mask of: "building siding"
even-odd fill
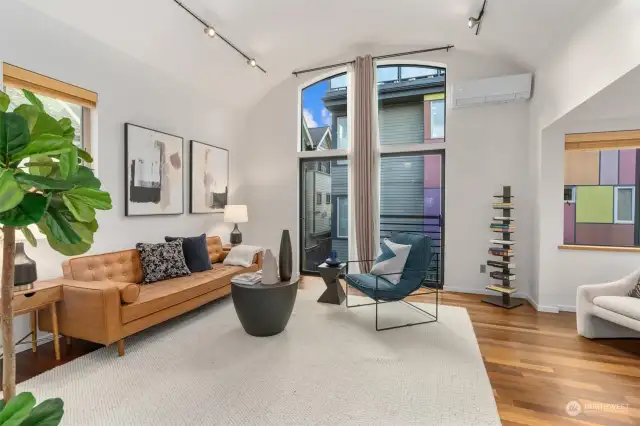
[[[420,144],[424,143],[424,102],[417,103],[385,106],[380,109],[379,114],[380,143],[383,145],[402,144]]]

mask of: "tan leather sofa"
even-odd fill
[[[254,258],[254,264],[247,268],[221,264],[228,252],[224,250],[219,237],[208,237],[207,242],[209,254],[213,268],[209,271],[194,273],[188,276],[142,285],[143,273],[137,249],[73,258],[63,263],[63,279],[58,280],[63,284],[63,300],[58,303],[58,313],[59,333],[71,337],[107,345],[117,342],[120,355],[124,355],[124,338],[147,328],[194,309],[209,302],[229,294],[231,290],[230,279],[241,273],[262,269],[262,253],[257,254]],[[52,332],[51,315],[39,315],[39,329]]]

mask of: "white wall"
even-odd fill
[[[133,248],[136,242],[160,242],[165,235],[194,235],[205,232],[211,235],[219,235],[226,241],[231,228],[222,223],[222,215],[188,215],[189,140],[194,139],[230,149],[230,201],[234,203],[242,175],[236,164],[239,159],[235,149],[236,127],[236,112],[221,105],[216,105],[215,100],[202,98],[197,92],[182,86],[155,70],[69,27],[18,2],[0,2],[0,14],[3,18],[3,24],[0,28],[0,62],[10,63],[97,92],[99,97],[97,112],[97,144],[93,152],[97,160],[98,175],[113,201],[113,211],[99,212],[97,218],[100,226],[91,252],[96,253]],[[129,122],[184,137],[184,215],[124,218],[124,190],[125,180],[124,157],[124,122]],[[47,247],[46,241],[41,241],[37,250],[27,246],[26,251],[37,262],[39,279],[48,279],[61,276],[60,264],[65,258]],[[27,334],[29,318],[21,317],[18,322],[17,335]]]
[[[579,285],[612,281],[620,278],[640,267],[640,253],[619,252],[559,250],[557,246],[563,243],[564,136],[571,133],[625,130],[636,130],[640,128],[640,68],[636,68],[543,131],[542,135],[541,158],[542,170],[539,189],[542,199],[539,208],[540,232],[539,236],[540,250],[539,305],[548,308],[575,309],[576,290]]]
[[[533,209],[532,257],[533,273],[532,298],[546,309],[555,310],[558,305],[575,306],[575,300],[559,290],[548,292],[551,287],[548,281],[553,272],[541,258],[549,255],[550,246],[541,239],[555,227],[554,222],[548,222],[546,210],[550,197],[544,182],[551,178],[546,176],[553,167],[549,162],[557,161],[557,158],[549,158],[542,153],[550,148],[543,141],[543,130],[610,85],[640,64],[640,3],[636,0],[612,0],[603,11],[588,21],[568,38],[550,47],[550,53],[546,61],[536,69],[534,96],[530,106],[530,142],[528,146],[529,170],[527,193],[531,195],[531,205]],[[585,261],[596,257],[591,253],[585,255]],[[593,279],[599,276],[597,271]],[[584,281],[590,281],[586,275]],[[555,281],[560,279],[559,274]]]
[[[493,213],[491,207],[492,195],[501,192],[501,185],[511,185],[516,196],[518,224],[518,262],[519,287],[528,295],[531,271],[528,261],[531,247],[530,236],[532,219],[523,188],[527,179],[528,103],[516,103],[463,109],[447,109],[446,175],[446,251],[445,280],[448,287],[469,291],[482,291],[489,281],[488,275],[479,274],[479,266],[487,261],[488,240],[494,235],[487,230]],[[251,111],[245,126],[246,133],[241,146],[245,163],[246,196],[251,219],[245,231],[245,240],[278,251],[281,229],[290,229],[294,245],[298,236],[298,173],[297,168],[298,120],[298,91],[300,85],[314,78],[313,73],[298,77],[291,77],[270,91]],[[423,60],[447,65],[447,83],[525,72],[521,67],[493,58],[454,50],[449,53],[437,53],[412,56],[411,60]],[[297,266],[298,250],[296,245],[294,258]],[[395,46],[394,51],[411,50]],[[377,52],[369,50],[360,54]]]

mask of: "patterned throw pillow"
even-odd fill
[[[187,267],[183,251],[183,242],[181,238],[171,242],[155,244],[137,243],[136,247],[140,255],[144,277],[143,283],[147,284],[172,278],[190,275],[190,271]]]
[[[640,300],[640,279],[636,284],[636,285],[628,294],[629,297],[639,298]]]
[[[411,247],[410,245],[404,245],[395,243],[385,238],[381,245],[381,247],[376,262],[372,268],[370,273],[373,275],[382,275],[380,276],[393,284],[398,284],[402,275]]]

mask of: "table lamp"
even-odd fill
[[[229,223],[233,223],[236,225],[230,235],[230,243],[233,245],[238,245],[242,243],[242,234],[238,228],[238,223],[244,223],[248,222],[247,205],[226,205],[224,212],[224,222]]]

